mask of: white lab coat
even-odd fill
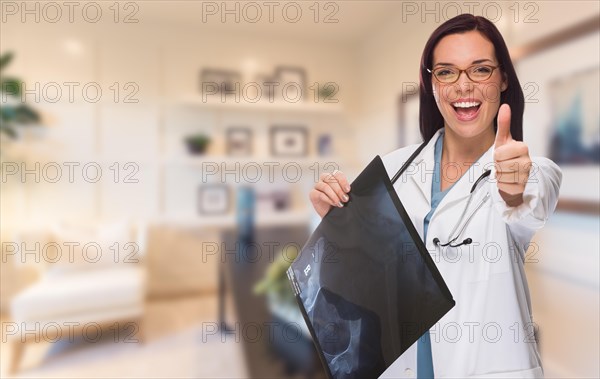
[[[532,264],[542,255],[534,250],[524,256],[534,232],[543,226],[556,206],[562,174],[558,166],[548,158],[532,157],[533,166],[524,193],[524,203],[515,208],[507,206],[498,192],[493,164],[494,145],[469,169],[444,197],[431,218],[425,244],[457,304],[430,331],[435,378],[453,377],[518,378],[543,377],[542,365],[533,334],[533,319],[527,282],[523,266],[525,262]],[[418,233],[423,238],[423,219],[429,211],[434,163],[434,146],[439,130],[394,186]],[[473,244],[456,248],[435,246],[433,239],[437,236],[443,244],[447,242],[465,207],[471,189],[476,179],[487,169],[493,170],[488,180],[484,179],[475,192],[465,217],[469,216],[472,210],[480,206],[457,241],[472,238]],[[416,377],[416,342],[382,374],[381,378]],[[396,150],[382,157],[387,172],[391,178],[415,150],[417,144]]]

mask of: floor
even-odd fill
[[[86,341],[82,338],[73,341],[43,342],[35,344],[28,344],[21,364],[21,368],[15,377],[22,378],[127,378],[246,378],[247,374],[242,347],[234,334],[223,338],[219,333],[210,333],[216,324],[217,306],[216,295],[183,297],[178,299],[156,300],[148,302],[145,329],[146,343],[127,343],[123,341],[128,332],[120,332],[121,338],[115,342],[116,331],[112,330],[106,331],[97,342]],[[7,329],[3,326],[0,356],[0,377],[8,377],[6,371],[12,355],[4,334]],[[9,320],[1,319],[4,326]]]

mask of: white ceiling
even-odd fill
[[[278,2],[279,6],[273,9],[274,23],[269,22],[268,12],[269,8],[263,5],[264,1],[252,2],[259,5],[263,15],[257,23],[247,22],[243,17],[244,5],[249,19],[256,16],[255,10],[244,1],[227,2],[228,9],[233,9],[236,3],[240,6],[241,21],[237,24],[233,15],[226,15],[226,23],[221,22],[221,1],[208,2],[202,1],[149,1],[139,2],[139,10],[137,17],[141,23],[153,26],[186,28],[213,33],[244,33],[270,35],[284,37],[301,37],[305,39],[327,40],[334,42],[352,43],[359,40],[371,31],[395,16],[398,17],[402,10],[402,5],[400,1],[391,1],[349,0],[335,2],[339,8],[337,10],[331,6],[325,8],[326,2],[320,2],[319,23],[314,22],[314,10],[310,9],[315,1],[295,1],[302,7],[302,15],[297,23],[289,23],[283,16],[283,6],[286,2]],[[203,21],[203,8],[209,2],[220,7],[215,15],[206,14],[206,22]],[[335,12],[336,23],[328,23],[322,22],[326,15]],[[294,8],[288,8],[290,18],[295,16]]]

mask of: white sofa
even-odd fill
[[[22,256],[25,246],[29,252],[19,258],[20,264],[37,266],[41,273],[40,279],[11,298],[10,311],[13,328],[9,332],[13,348],[13,357],[8,373],[15,373],[18,369],[26,343],[44,340],[54,341],[63,338],[73,338],[86,333],[84,337],[95,336],[98,329],[121,327],[128,327],[133,341],[143,341],[143,319],[146,295],[146,267],[144,262],[145,234],[142,227],[132,228],[130,223],[122,222],[106,225],[84,226],[80,225],[55,227],[49,232],[23,233],[20,243]],[[39,252],[37,260],[32,250]]]

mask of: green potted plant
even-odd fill
[[[270,308],[279,307],[286,307],[291,306],[295,308],[296,304],[295,297],[286,273],[291,264],[299,253],[295,252],[291,254],[284,254],[280,253],[274,261],[268,266],[264,275],[263,279],[256,284],[253,289],[254,293],[258,295],[266,294]]]
[[[12,60],[14,55],[11,51],[0,55],[0,135],[5,135],[13,139],[19,138],[18,127],[38,124],[40,117],[39,113],[21,101],[22,85],[22,80],[18,78],[4,75],[4,71]]]
[[[207,148],[211,141],[210,137],[203,134],[197,134],[193,135],[185,137],[185,142],[189,152],[194,155],[199,155],[205,153]]]

